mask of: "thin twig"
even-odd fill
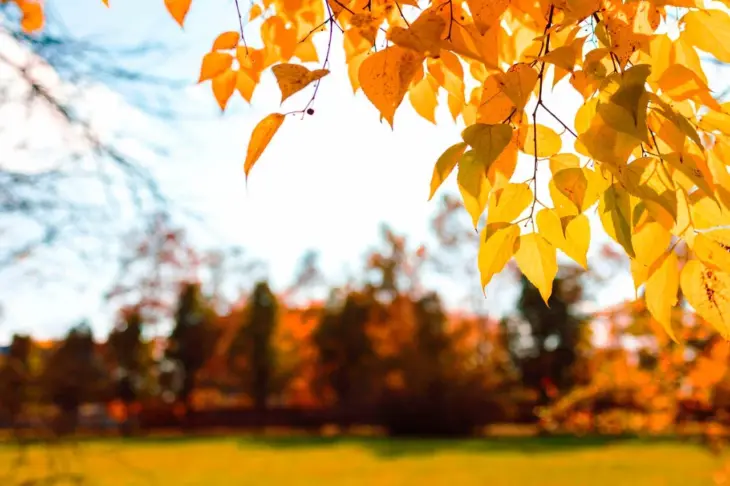
[[[239,0],[234,0],[238,16],[240,29],[240,33],[242,41],[243,42],[246,54],[247,56],[249,53],[247,43],[245,37],[244,30],[244,26],[243,19],[239,3]]]

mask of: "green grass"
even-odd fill
[[[97,486],[211,486],[288,485],[339,486],[362,485],[386,486],[405,485],[489,486],[514,485],[564,486],[571,485],[601,486],[648,485],[713,485],[713,475],[723,463],[698,446],[675,441],[657,440],[652,441],[566,438],[519,438],[449,441],[365,439],[287,438],[230,438],[197,438],[114,440],[84,442],[75,447],[67,446],[54,448],[35,446],[28,451],[25,465],[14,470],[11,466],[18,457],[18,449],[8,446],[0,446],[0,486],[18,485],[29,479],[48,476],[48,457],[55,459],[54,472],[69,471],[86,479],[85,484]],[[2,476],[13,470],[14,477]]]

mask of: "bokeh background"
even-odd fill
[[[680,303],[673,316],[675,343],[649,315],[632,283],[628,262],[605,236],[594,231],[587,270],[562,262],[549,306],[511,264],[482,292],[476,265],[477,237],[451,179],[433,201],[426,201],[433,161],[460,134],[458,125],[429,123],[404,104],[391,131],[360,93],[353,95],[345,70],[334,69],[322,84],[313,115],[287,123],[246,181],[242,169],[247,139],[256,122],[280,104],[274,78],[262,82],[251,105],[237,98],[223,116],[206,86],[196,84],[200,60],[218,32],[238,27],[233,0],[195,2],[184,32],[167,16],[162,1],[130,0],[108,9],[95,0],[47,0],[48,23],[43,35],[23,35],[10,4],[0,3],[0,438],[0,484],[208,484],[499,484],[504,485],[725,484],[727,472],[724,449],[730,409],[730,349],[726,341]],[[712,87],[723,97],[722,70],[707,64]],[[333,50],[332,66],[344,66]]]

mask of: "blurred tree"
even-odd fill
[[[278,318],[278,306],[277,299],[266,282],[259,282],[255,287],[245,313],[245,322],[240,328],[229,349],[230,358],[239,373],[243,375],[256,409],[263,412],[267,407],[269,398],[274,390],[276,365],[276,355],[273,340]]]
[[[5,415],[14,427],[29,398],[29,388],[32,382],[29,359],[32,343],[30,336],[14,335],[6,358],[0,368],[0,415]]]
[[[538,289],[523,276],[521,278],[521,293],[517,306],[519,317],[511,317],[504,320],[508,334],[509,345],[515,364],[519,370],[523,385],[540,392],[539,404],[545,404],[560,391],[569,389],[574,383],[574,365],[578,355],[578,347],[581,341],[584,324],[584,318],[577,313],[576,305],[583,298],[582,282],[583,270],[576,267],[563,267],[553,283],[553,290],[547,306],[543,300]]]
[[[104,401],[109,397],[109,376],[97,351],[89,325],[84,322],[72,328],[47,360],[40,378],[41,387],[52,404],[60,410],[59,432],[64,433],[72,432],[77,424],[79,407],[84,403]]]
[[[219,332],[211,325],[212,317],[211,312],[201,292],[199,284],[190,282],[182,285],[179,295],[177,306],[174,316],[174,326],[168,341],[167,357],[175,363],[174,369],[163,370],[168,373],[179,373],[180,381],[172,388],[177,400],[188,407],[191,405],[190,400],[195,386],[197,373],[213,355]]]
[[[377,305],[371,290],[362,292],[349,292],[342,302],[335,296],[331,299],[314,334],[313,338],[318,354],[319,369],[317,386],[321,395],[326,399],[328,393],[332,393],[334,400],[343,411],[372,401],[378,379],[377,370],[377,357],[367,330]]]

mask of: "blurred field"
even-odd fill
[[[191,438],[95,441],[53,448],[35,446],[28,451],[24,466],[13,469],[12,464],[19,457],[17,448],[0,446],[0,485],[38,484],[35,480],[63,472],[65,476],[85,480],[81,483],[98,486],[177,485],[223,486],[234,485],[384,485],[532,485],[548,486],[583,485],[713,485],[713,476],[722,466],[721,461],[698,446],[677,441],[657,440],[652,441],[566,438],[517,438],[450,441],[316,438]],[[73,484],[68,481],[43,484]],[[49,457],[55,461],[49,471]]]

